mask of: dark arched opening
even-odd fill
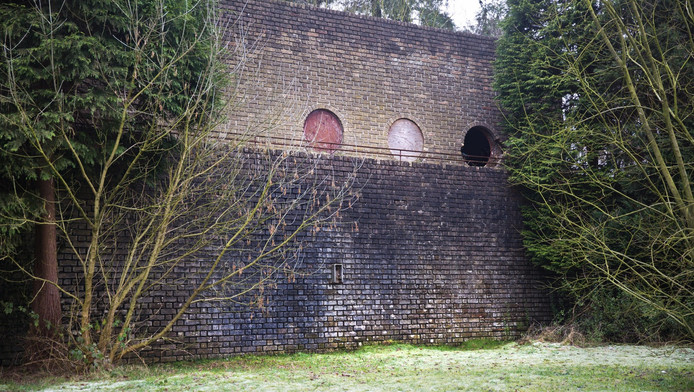
[[[468,131],[465,136],[463,145],[461,148],[461,153],[464,160],[469,166],[485,166],[490,159],[492,147],[489,137],[489,132],[486,128],[479,126],[475,126]]]

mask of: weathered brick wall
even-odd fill
[[[177,340],[178,344],[166,343],[145,354],[152,360],[170,360],[253,352],[321,351],[344,347],[351,348],[366,342],[393,341],[433,344],[455,344],[471,338],[516,338],[532,322],[548,322],[550,316],[547,293],[542,289],[542,275],[525,258],[518,229],[521,225],[518,195],[507,185],[505,172],[488,168],[417,163],[381,162],[368,159],[361,164],[354,189],[359,189],[360,200],[342,214],[342,224],[331,230],[321,230],[314,239],[311,232],[304,233],[305,246],[302,255],[306,276],[297,275],[294,282],[280,277],[277,288],[267,292],[267,308],[263,311],[236,307],[228,303],[198,304],[174,327],[170,337]],[[337,183],[353,170],[356,158],[342,157],[323,158],[318,167],[318,175],[335,176]],[[183,294],[172,289],[144,302],[161,323]],[[344,283],[330,283],[333,264],[343,264]],[[204,266],[210,260],[196,260],[196,266]]]
[[[505,172],[501,169],[469,167],[459,162],[437,163],[366,159],[360,168],[356,189],[360,189],[361,199],[342,215],[343,226],[318,233],[315,240],[307,235],[303,256],[306,276],[297,275],[296,281],[280,280],[276,290],[266,293],[269,301],[264,312],[225,304],[196,304],[171,332],[170,339],[144,354],[154,362],[248,352],[284,352],[354,347],[364,342],[392,340],[420,343],[458,343],[476,337],[515,338],[531,321],[548,321],[550,314],[547,294],[541,287],[542,274],[525,259],[519,231],[521,224],[518,195],[507,185]],[[499,138],[494,128],[500,119],[491,88],[494,42],[488,38],[290,4],[282,1],[222,1],[230,46],[230,64],[236,64],[242,47],[249,49],[244,67],[236,70],[238,85],[230,94],[235,98],[228,122],[220,130],[222,138],[246,130],[267,130],[266,135],[302,140],[304,119],[313,109],[326,108],[338,115],[344,127],[344,144],[363,145],[387,149],[388,128],[395,119],[407,118],[418,124],[424,135],[424,151],[458,154],[466,131],[481,124]],[[164,323],[189,289],[179,286],[154,293],[142,301],[142,318],[152,325]],[[339,154],[322,157],[321,170],[343,177],[354,167],[355,158]],[[61,253],[61,283],[73,284],[81,281],[78,260]],[[330,283],[330,270],[335,263],[343,265],[344,283]],[[209,260],[202,258],[189,261],[194,268],[202,269]],[[0,350],[4,365],[15,350]],[[319,158],[302,153],[298,155],[309,161]]]
[[[408,118],[420,126],[424,139],[424,152],[459,154],[465,132],[475,125],[484,125],[498,138],[495,128],[501,119],[492,90],[492,64],[495,54],[494,39],[471,34],[421,27],[405,23],[294,4],[284,1],[221,1],[231,53],[230,64],[244,63],[236,74],[238,81],[236,101],[224,131],[233,132],[267,130],[269,135],[302,140],[304,119],[313,109],[324,108],[334,112],[345,126],[343,144],[388,148],[388,131],[392,123],[399,118]]]
[[[266,291],[267,305],[264,311],[235,306],[229,303],[197,303],[176,325],[167,340],[142,354],[152,361],[166,361],[252,352],[320,351],[388,340],[432,344],[455,344],[471,338],[515,338],[531,323],[550,321],[548,295],[542,288],[542,275],[524,256],[519,230],[521,223],[519,196],[507,185],[505,171],[489,168],[390,161],[364,160],[343,156],[319,157],[299,153],[296,158],[308,162],[318,159],[317,176],[334,177],[339,185],[358,165],[357,180],[353,188],[360,196],[350,209],[343,211],[340,224],[331,230],[320,230],[314,239],[309,230],[299,240],[304,241],[302,274],[292,281],[280,276],[276,289]],[[173,286],[155,290],[140,302],[140,318],[154,327],[167,323],[191,287]],[[60,283],[67,286],[81,283],[81,270],[78,260],[65,248],[60,257]],[[194,256],[178,275],[195,280],[195,273],[201,273],[214,257],[213,251],[208,257]],[[343,264],[344,283],[330,283],[333,264]],[[3,364],[9,364],[16,353],[4,342]],[[87,248],[88,239],[77,231],[76,246]],[[66,297],[64,304],[66,312],[71,303]]]

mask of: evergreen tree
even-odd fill
[[[480,9],[475,16],[475,24],[467,27],[468,30],[476,34],[490,36],[498,38],[502,35],[501,22],[507,13],[506,0],[486,0],[488,1],[479,0]]]
[[[142,1],[135,5],[126,1],[94,0],[66,1],[11,1],[0,4],[0,18],[4,40],[0,73],[0,158],[3,162],[1,208],[3,212],[0,230],[4,243],[16,245],[22,239],[18,236],[35,225],[34,280],[33,309],[38,315],[38,334],[45,334],[61,321],[59,295],[57,288],[56,220],[61,211],[55,211],[56,186],[66,192],[76,189],[74,181],[81,182],[82,191],[89,194],[114,179],[99,177],[99,167],[118,159],[125,167],[128,155],[138,149],[138,138],[168,113],[181,112],[186,104],[185,92],[190,90],[207,61],[205,30],[205,6],[191,8],[186,1],[166,2],[163,19],[159,1]],[[4,269],[25,268],[11,247],[5,247],[2,256]],[[165,66],[177,57],[175,69]],[[130,95],[143,90],[140,96]]]
[[[616,314],[639,311],[641,324],[612,329],[619,332],[608,338],[638,340],[649,334],[683,333],[692,338],[692,234],[691,159],[693,152],[690,120],[693,106],[686,92],[693,76],[690,55],[692,21],[681,2],[581,1],[511,0],[498,50],[496,86],[502,107],[507,111],[509,120],[508,161],[512,181],[521,185],[529,203],[524,210],[526,228],[523,233],[526,247],[533,261],[559,274],[559,286],[589,313],[590,319],[617,322]]]
[[[445,29],[450,30],[454,30],[456,27],[451,17],[444,10],[444,8],[448,2],[441,0],[427,0],[419,2],[416,8],[420,25]]]
[[[411,23],[417,19],[420,25],[447,29],[452,30],[455,26],[451,18],[443,9],[447,4],[447,0],[346,0],[341,3],[343,10],[350,12],[406,22]]]

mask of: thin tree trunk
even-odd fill
[[[375,17],[382,17],[382,12],[381,7],[380,0],[371,0],[371,15]]]
[[[38,190],[44,202],[45,213],[42,217],[43,222],[36,225],[35,248],[35,262],[34,271],[35,277],[33,287],[34,299],[32,303],[32,309],[38,316],[39,325],[35,332],[39,336],[49,336],[54,331],[54,327],[59,325],[61,320],[60,296],[57,287],[58,271],[56,237],[55,210],[54,181],[50,180],[38,180]]]

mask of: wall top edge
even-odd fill
[[[486,41],[490,44],[495,45],[498,39],[494,37],[486,36],[464,31],[452,30],[427,26],[421,26],[416,24],[365,15],[354,14],[349,12],[329,9],[306,4],[296,3],[285,0],[219,0],[220,9],[229,8],[230,3],[243,3],[245,6],[251,4],[258,4],[265,7],[272,7],[273,5],[293,8],[306,10],[312,13],[318,14],[323,13],[327,15],[337,16],[353,20],[367,20],[384,26],[393,25],[408,28],[414,30],[419,30],[457,37],[457,39],[469,39]]]

